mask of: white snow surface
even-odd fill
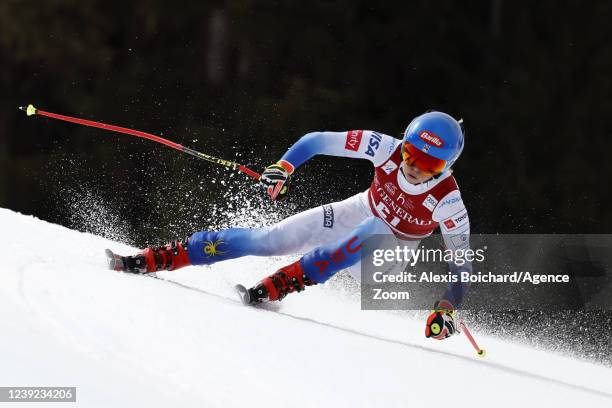
[[[210,267],[191,267],[158,276],[196,289],[161,280],[106,270],[104,251],[107,247],[119,253],[132,253],[134,248],[98,236],[69,229],[0,208],[0,386],[77,386],[77,403],[55,403],[53,407],[142,407],[325,406],[344,407],[375,406],[422,407],[440,404],[454,407],[581,406],[612,406],[612,369],[599,365],[473,333],[487,350],[487,357],[479,360],[463,334],[441,342],[424,338],[424,322],[406,314],[361,310],[357,294],[332,285],[309,287],[304,293],[292,294],[276,307],[253,308],[240,305],[232,289],[235,283],[252,284],[289,260],[251,257],[218,263]],[[18,407],[40,406],[21,402]]]

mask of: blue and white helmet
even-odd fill
[[[462,120],[458,121],[446,113],[435,111],[430,111],[413,119],[405,130],[402,142],[402,158],[419,167],[425,166],[427,171],[434,173],[438,173],[451,167],[460,155],[464,146],[464,132]]]

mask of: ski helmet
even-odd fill
[[[435,111],[428,111],[412,120],[404,132],[402,143],[402,159],[412,165],[433,174],[437,174],[451,167],[463,150],[464,144],[464,131],[462,120],[458,121],[446,113]]]

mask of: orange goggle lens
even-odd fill
[[[425,172],[432,174],[437,174],[443,171],[446,165],[446,161],[429,155],[419,150],[407,141],[402,148],[402,159],[410,166],[414,166]]]

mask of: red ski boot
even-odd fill
[[[278,271],[262,280],[252,288],[248,289],[241,285],[235,285],[244,305],[260,303],[266,301],[282,300],[288,294],[294,292],[300,292],[304,290],[306,286],[317,284],[306,277],[299,260],[293,263],[278,270]]]
[[[107,249],[106,252],[109,268],[113,270],[140,274],[149,273],[166,270],[170,271],[178,269],[182,267],[192,265],[188,258],[187,247],[187,240],[182,241],[174,241],[162,246],[145,248],[142,253],[132,256],[120,256]]]

